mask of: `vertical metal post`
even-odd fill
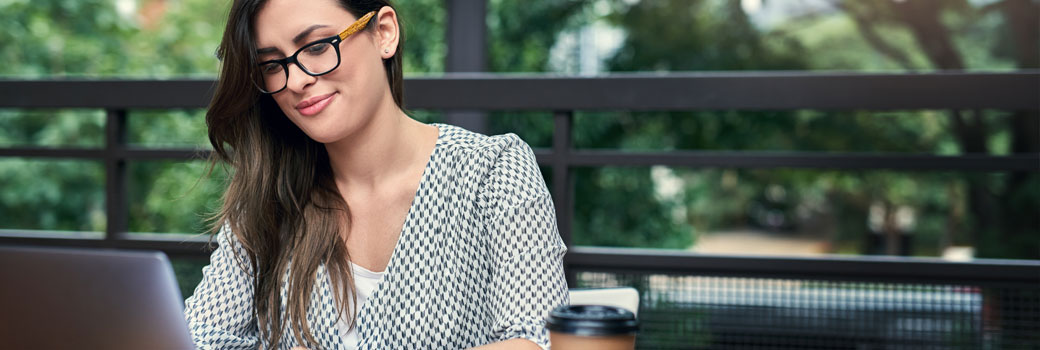
[[[105,172],[106,183],[105,191],[106,225],[105,240],[117,240],[122,238],[128,230],[128,207],[127,190],[128,186],[127,179],[128,172],[126,161],[127,128],[126,127],[127,113],[125,109],[107,110],[106,123]]]
[[[569,249],[573,247],[572,230],[574,201],[573,200],[573,190],[569,156],[572,144],[571,131],[574,111],[555,111],[554,116],[553,155],[552,161],[553,191],[558,227],[562,239]],[[576,273],[568,265],[564,265],[568,286],[572,288],[576,286]]]
[[[448,0],[447,17],[448,27],[446,31],[447,39],[447,52],[446,71],[453,72],[481,72],[486,70],[486,0]]]
[[[446,31],[447,41],[447,54],[445,68],[446,72],[481,72],[486,71],[487,64],[486,35],[486,0],[446,0],[448,27]],[[479,111],[446,111],[445,116],[445,122],[479,133],[488,133],[486,113]]]

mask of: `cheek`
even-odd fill
[[[348,104],[355,106],[366,104],[376,97],[372,86],[378,86],[378,75],[368,67],[364,67],[357,65],[350,65],[344,64],[335,71],[329,74],[327,82],[335,85],[335,88],[341,95]]]
[[[364,84],[369,74],[364,67],[362,67],[356,62],[343,61],[335,71],[329,74],[329,79],[337,84],[346,86],[353,89],[357,89]]]

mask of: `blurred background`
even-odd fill
[[[524,0],[487,0],[485,58],[476,71],[594,76],[625,72],[776,71],[898,73],[949,71],[1006,72],[1039,68],[1038,0]],[[713,254],[812,256],[833,254],[938,257],[961,261],[975,258],[1040,259],[1040,179],[1035,172],[1004,173],[932,171],[690,168],[655,166],[577,168],[574,173],[573,241],[575,245],[674,249]],[[688,150],[1010,155],[1040,153],[1040,129],[1035,111],[955,110],[847,111],[805,110],[781,111],[712,110],[679,112],[575,111],[573,129],[574,148],[637,151]],[[219,64],[214,56],[228,11],[228,0],[0,0],[0,79],[147,79],[214,78]],[[105,231],[105,168],[101,161],[0,156],[0,229],[94,238]],[[218,206],[225,179],[219,171],[204,178],[205,160],[128,162],[129,232],[143,236],[204,232],[204,216]],[[106,111],[86,109],[0,109],[0,147],[104,147]],[[405,77],[437,76],[449,70],[447,45],[449,5],[445,0],[397,0],[405,31]],[[131,110],[127,118],[128,144],[138,148],[208,148],[203,109]],[[514,132],[537,149],[552,146],[552,112],[487,112],[484,132],[492,134]],[[205,260],[174,259],[185,297],[193,290]],[[448,120],[440,111],[410,110],[417,119],[432,123]]]

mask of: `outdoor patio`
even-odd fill
[[[1040,345],[1040,260],[977,260],[964,262],[886,256],[764,257],[701,254],[684,251],[573,246],[574,167],[665,165],[669,166],[756,169],[793,168],[807,169],[996,172],[1040,172],[1040,154],[954,155],[708,151],[630,152],[574,149],[572,141],[575,110],[677,111],[700,110],[796,110],[992,109],[1037,111],[1040,107],[1040,73],[827,74],[750,72],[746,73],[635,75],[577,78],[466,73],[406,80],[406,106],[410,109],[450,111],[553,111],[555,123],[551,148],[535,150],[540,163],[551,170],[550,185],[557,210],[561,234],[570,247],[565,261],[570,287],[633,286],[641,292],[639,349],[741,349],[764,348],[799,349],[1027,349]],[[191,235],[141,235],[129,233],[128,162],[147,160],[182,160],[206,158],[207,150],[136,148],[126,143],[129,110],[205,108],[212,86],[212,80],[125,81],[121,80],[39,80],[35,81],[0,81],[0,108],[36,109],[87,108],[106,110],[104,148],[0,147],[0,157],[94,160],[104,162],[106,232],[69,234],[61,232],[0,230],[0,244],[91,247],[161,250],[174,257],[204,259],[209,256],[205,238]]]

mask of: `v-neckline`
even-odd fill
[[[426,163],[418,185],[413,196],[400,231],[398,237],[386,266],[382,272],[385,273],[384,277],[391,274],[391,270],[394,265],[395,258],[397,254],[402,241],[413,218],[419,195],[427,184],[435,157],[440,149],[444,133],[443,127],[437,124],[428,124],[438,128],[438,135],[433,148]],[[371,295],[375,295],[379,288],[378,287]]]
[[[446,125],[440,124],[432,123],[430,124],[438,129],[438,135],[433,149],[430,154],[415,193],[411,202],[389,260],[385,269],[384,268],[382,279],[363,304],[355,310],[351,310],[356,318],[355,327],[359,326],[363,310],[370,309],[366,306],[372,303],[381,293],[385,281],[395,275],[398,253],[403,241],[407,238],[406,234],[410,232],[409,228],[417,215],[415,211],[418,204],[419,195],[428,184],[429,178],[431,175],[431,170],[446,137]],[[333,309],[339,314],[341,311],[333,304]],[[361,344],[359,336],[359,345]]]

